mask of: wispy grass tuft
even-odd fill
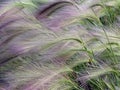
[[[1,12],[0,23],[0,50],[1,48],[0,55],[0,71],[1,75],[0,80],[0,89],[3,88],[7,90],[119,90],[120,88],[120,66],[119,68],[120,62],[120,48],[119,13],[119,8],[120,10],[119,0],[98,0],[93,3],[90,2],[93,0],[88,0],[76,2],[67,0],[63,1],[56,1],[42,2],[36,4],[37,0],[22,3],[18,2],[14,6],[9,4],[14,7],[10,9],[6,8],[4,12]],[[39,5],[41,5],[41,9],[39,9]],[[36,14],[39,16],[36,18]]]

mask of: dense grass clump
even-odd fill
[[[0,21],[0,90],[119,90],[120,88],[120,28],[119,24],[120,24],[119,16],[120,16],[120,0],[74,0],[76,1],[68,0],[34,0],[30,0],[26,1],[22,0],[20,1],[11,1],[1,4]]]

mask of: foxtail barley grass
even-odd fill
[[[120,51],[120,43],[119,18],[120,4],[119,0],[110,0],[112,1],[104,0],[80,0],[76,1],[68,0],[61,0],[63,1],[55,0],[46,1],[40,0],[30,0],[26,1],[20,0],[22,1],[8,1],[0,6],[1,11],[0,14],[0,90],[120,90],[120,69],[119,65]]]

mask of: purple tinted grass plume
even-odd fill
[[[43,23],[43,25],[52,30],[57,31],[61,29],[64,25],[63,26],[64,21],[70,20],[71,19],[77,16],[79,16],[79,11],[72,2],[68,0],[64,1],[63,0],[61,1],[57,1],[55,2],[54,0],[54,4],[52,1],[52,3],[48,3],[48,5],[42,5],[44,6],[43,8],[45,9],[40,10],[42,9],[38,10],[36,17],[38,19]]]
[[[15,35],[15,33],[13,36],[12,31],[10,32],[11,31],[7,31],[7,29],[11,24],[16,23],[16,21],[21,19],[20,15],[18,13],[24,8],[22,7],[14,7],[6,11],[2,14],[0,16],[0,50],[1,48],[0,55],[0,63],[2,63],[6,61],[8,61],[6,60],[12,57],[13,57],[15,56],[11,56],[11,53],[13,53],[8,51],[10,50],[7,50],[7,47],[10,45],[5,45],[9,43],[9,41],[13,39]],[[9,57],[10,55],[11,57]],[[16,34],[17,36],[17,33]]]
[[[39,43],[35,43],[38,41],[36,41],[38,37],[37,37],[36,36],[42,32],[38,29],[42,29],[39,26],[41,25],[38,23],[34,23],[32,20],[30,21],[29,17],[34,18],[34,22],[36,19],[32,16],[30,16],[28,17],[27,13],[23,12],[24,7],[20,6],[14,6],[14,7],[7,10],[3,13],[0,16],[0,50],[1,48],[0,55],[0,64],[4,63],[20,55],[28,52],[33,48],[37,46],[38,45],[34,45]],[[33,37],[35,37],[37,38],[35,40]],[[36,26],[37,24],[37,28]]]
[[[16,71],[12,71],[11,73],[6,74],[6,77],[8,78],[5,78],[8,82],[11,87],[11,90],[49,90],[49,89],[52,85],[53,83],[57,83],[59,79],[60,79],[64,78],[63,73],[63,72],[67,71],[71,71],[70,70],[68,67],[62,66],[56,66],[56,65],[51,63],[51,62],[44,64],[46,63],[42,63],[38,61],[39,62],[33,61],[35,62],[31,62],[24,64],[25,65],[19,67]]]
[[[25,7],[23,6],[15,6],[9,9],[5,10],[5,12],[1,13],[0,18],[0,50],[1,48],[0,55],[0,64],[4,63],[20,55],[20,56],[27,53],[39,51],[41,47],[50,42],[54,40],[55,40],[56,36],[55,36],[53,31],[55,30],[56,31],[63,27],[62,26],[62,25],[64,21],[74,17],[79,14],[75,6],[69,1],[60,1],[58,2],[53,2],[48,6],[44,8],[40,11],[37,14],[37,20],[35,16],[24,11]],[[71,12],[70,9],[74,11],[75,12]],[[47,30],[47,28],[51,29],[52,30]],[[41,27],[43,26],[47,27],[45,28]],[[46,9],[49,8],[48,10]],[[64,19],[61,19],[62,18]]]

